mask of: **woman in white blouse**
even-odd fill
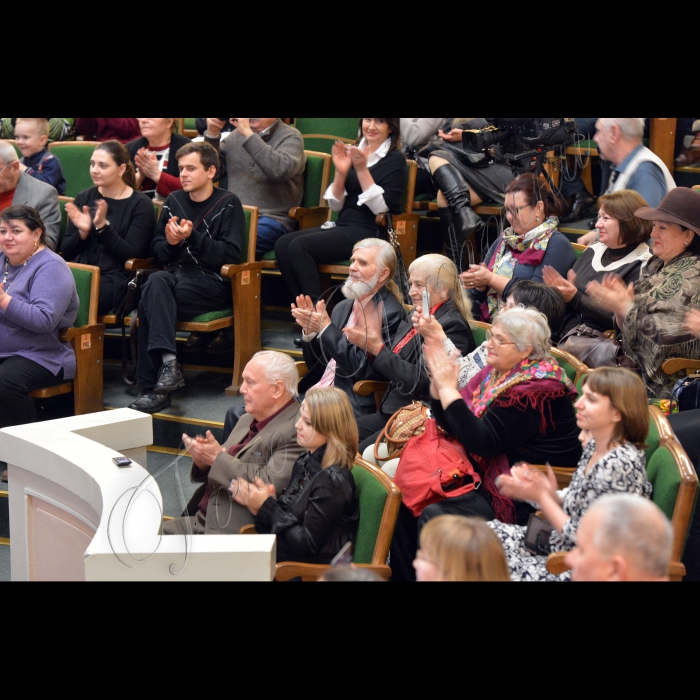
[[[324,196],[332,210],[338,212],[337,221],[326,223],[323,227],[286,234],[279,239],[275,247],[276,258],[283,277],[294,298],[302,294],[310,296],[316,302],[323,296],[317,264],[338,263],[349,259],[355,244],[361,240],[379,236],[375,220],[377,215],[388,212],[398,214],[402,212],[407,175],[406,159],[400,148],[400,118],[361,118],[360,122],[361,138],[353,147],[337,141],[332,152],[336,176]]]

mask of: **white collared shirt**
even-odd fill
[[[367,190],[363,192],[358,199],[359,206],[367,205],[372,212],[376,215],[387,213],[389,209],[383,197],[384,189],[375,183]],[[391,138],[388,138],[375,152],[370,155],[367,161],[368,168],[372,167],[388,154],[391,147]],[[343,208],[347,195],[347,190],[344,191],[343,196],[340,200],[336,199],[333,194],[333,187],[331,183],[323,197],[328,203],[332,210],[338,212]],[[366,139],[363,137],[357,148],[363,149],[367,147]]]

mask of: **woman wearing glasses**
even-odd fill
[[[576,467],[581,453],[573,401],[577,393],[563,371],[550,355],[551,344],[549,327],[543,314],[533,309],[514,308],[495,319],[488,345],[488,366],[478,373],[463,390],[458,390],[459,370],[442,345],[426,342],[424,352],[431,378],[431,408],[438,423],[465,447],[482,479],[482,487],[465,495],[449,499],[427,506],[418,519],[402,504],[391,551],[392,572],[397,580],[413,580],[412,562],[415,557],[418,530],[431,519],[446,513],[477,517],[509,523],[525,524],[533,509],[526,503],[516,503],[501,494],[496,486],[497,477],[510,473],[511,466],[521,462]],[[395,480],[400,484],[402,466],[400,461]]]
[[[471,265],[469,271],[462,273],[462,282],[472,300],[475,317],[492,324],[497,315],[500,299],[508,296],[511,286],[518,280],[522,279],[543,282],[543,267],[550,266],[565,278],[576,261],[575,252],[568,238],[557,230],[559,216],[563,207],[561,202],[538,177],[528,173],[512,181],[506,189],[505,204],[506,216],[510,225],[492,245],[481,265]]]

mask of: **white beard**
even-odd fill
[[[380,271],[379,271],[368,281],[356,279],[349,276],[341,289],[342,294],[348,299],[361,300],[371,295],[376,288],[379,282]]]

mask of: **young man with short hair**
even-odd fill
[[[208,312],[217,311],[231,306],[231,281],[222,278],[219,273],[223,265],[240,261],[245,231],[245,220],[241,203],[236,195],[213,186],[219,162],[216,150],[206,143],[189,143],[179,150],[177,156],[183,189],[172,193],[167,197],[151,248],[152,255],[167,269],[151,275],[144,287],[139,305],[138,366],[138,382],[144,393],[130,408],[148,413],[155,413],[171,405],[170,393],[183,386],[184,382],[176,357],[176,325],[178,321],[186,321]]]

